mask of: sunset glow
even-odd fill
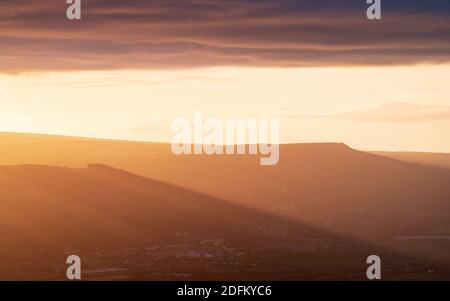
[[[10,75],[0,75],[0,102],[3,108],[0,114],[0,127],[2,131],[48,133],[54,134],[150,141],[169,141],[174,134],[169,130],[172,120],[178,117],[191,118],[193,110],[203,110],[208,117],[223,118],[234,116],[245,118],[278,117],[281,121],[281,142],[309,142],[332,141],[345,142],[357,148],[383,150],[416,150],[446,152],[450,150],[450,140],[444,139],[450,132],[450,88],[447,83],[450,73],[449,65],[426,66],[422,65],[402,67],[302,68],[240,68],[236,67],[206,68],[172,71],[132,71],[44,72]],[[375,110],[381,106],[397,103],[424,106],[416,116],[405,121],[401,116],[402,112],[392,112],[390,120],[375,120],[347,114],[356,114],[360,111]],[[434,107],[440,107],[442,112],[424,119],[420,116]]]

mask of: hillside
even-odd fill
[[[77,254],[83,258],[84,276],[88,279],[209,279],[295,279],[329,276],[341,272],[352,278],[364,275],[359,268],[367,253],[375,250],[389,258],[396,257],[395,253],[383,248],[356,241],[350,238],[247,208],[109,167],[99,164],[80,169],[32,165],[0,166],[0,275],[0,279],[64,279],[65,259],[69,254]],[[326,259],[335,258],[340,255],[344,257],[337,261]],[[409,257],[401,257],[401,262]]]
[[[172,154],[168,144],[145,143],[25,134],[0,134],[0,164],[46,164],[76,167],[83,167],[90,163],[106,164],[147,177],[231,201],[236,204],[291,218],[299,222],[361,238],[372,236],[392,237],[402,235],[434,235],[448,234],[450,230],[450,171],[408,163],[385,157],[355,150],[343,144],[332,143],[310,144],[289,144],[280,146],[280,163],[274,166],[260,166],[257,156],[233,155],[221,156],[193,155],[177,156]]]
[[[87,264],[95,271],[104,267],[125,269],[129,272],[105,273],[110,276],[143,279],[297,279],[360,279],[365,275],[361,266],[368,254],[382,254],[387,266],[386,277],[411,277],[415,279],[449,279],[450,221],[450,170],[411,163],[356,150],[340,143],[296,144],[280,145],[280,163],[273,166],[259,166],[259,156],[236,155],[232,156],[172,155],[169,144],[118,141],[24,134],[0,134],[0,164],[11,166],[0,167],[0,201],[3,206],[0,215],[0,240],[5,247],[0,250],[0,268],[7,276],[19,272],[18,277],[60,277],[62,270],[48,271],[48,266],[64,268],[62,254],[80,252],[93,259]],[[35,257],[28,249],[41,251],[53,263],[33,268],[38,274],[28,274],[29,268],[18,269],[13,263],[21,256],[30,260],[21,260],[29,266]]]

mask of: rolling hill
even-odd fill
[[[259,156],[241,155],[191,155],[177,156],[171,153],[169,144],[105,140],[41,135],[2,133],[0,137],[0,164],[9,166],[0,167],[0,183],[5,188],[0,191],[0,201],[7,210],[0,213],[3,242],[11,248],[33,242],[42,247],[42,241],[70,250],[82,249],[91,254],[95,248],[125,249],[121,255],[140,250],[135,257],[143,260],[120,264],[133,270],[132,277],[163,279],[171,278],[174,270],[184,275],[183,268],[173,268],[174,264],[195,272],[194,279],[205,279],[206,274],[235,280],[238,274],[245,279],[272,279],[298,279],[304,277],[341,277],[345,279],[360,279],[364,274],[358,274],[366,255],[378,252],[390,260],[391,275],[416,272],[417,279],[435,278],[448,279],[450,274],[448,255],[450,248],[450,170],[412,163],[356,150],[340,143],[290,144],[280,146],[280,163],[273,166],[259,166]],[[205,252],[199,241],[213,241],[221,249],[241,250],[245,260],[216,254],[222,260],[200,260],[194,269],[191,255]],[[141,250],[155,247],[165,252],[150,253],[163,261],[157,263],[158,269],[150,274],[147,266],[137,277],[136,264],[153,261]],[[172,252],[179,255],[177,249],[190,253],[188,261],[170,260]],[[117,266],[117,257],[109,254],[107,266]],[[246,267],[246,272],[233,266],[236,262]],[[429,269],[440,275],[428,275]]]
[[[242,206],[264,211],[318,227],[361,238],[373,236],[393,237],[403,235],[434,235],[448,234],[450,230],[450,171],[401,161],[352,149],[344,144],[334,143],[304,144],[289,144],[280,146],[280,163],[273,166],[260,166],[258,156],[242,155],[187,155],[177,156],[171,153],[169,144],[117,141],[54,136],[0,133],[0,164],[45,164],[75,167],[84,167],[90,163],[102,163],[146,177],[230,201]]]
[[[361,262],[369,251],[375,250],[390,257],[395,256],[394,252],[289,220],[146,178],[100,164],[95,164],[81,169],[35,165],[0,166],[0,279],[60,279],[64,277],[65,259],[70,253],[83,257],[84,277],[91,279],[106,277],[133,279],[174,279],[178,277],[200,279],[249,279],[315,277],[322,274],[332,275],[338,272],[353,273],[358,272]],[[346,259],[325,264],[324,258],[345,254]],[[319,266],[311,267],[319,262]]]
[[[294,229],[298,235],[322,235],[326,232],[315,231],[305,226],[300,227],[293,222],[264,213],[238,206],[229,202],[197,193],[99,164],[93,164],[85,168],[76,169],[50,166],[24,165],[0,167],[0,204],[2,208],[0,215],[0,241],[4,245],[50,245],[69,247],[73,244],[78,247],[86,245],[90,247],[101,246],[119,246],[129,240],[134,244],[150,238],[160,241],[166,240],[178,232],[194,233],[199,239],[221,237],[231,241],[235,238],[241,240],[256,236],[266,227]]]

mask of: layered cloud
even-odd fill
[[[359,110],[338,114],[334,117],[345,119],[356,120],[381,122],[385,121],[392,122],[413,122],[445,120],[450,120],[450,106],[445,106],[423,105],[408,103],[388,103],[375,108],[366,110]]]
[[[288,118],[311,119],[319,118],[332,119],[352,120],[356,121],[379,122],[420,122],[431,121],[450,120],[450,106],[424,105],[409,103],[387,103],[374,108],[344,112],[331,115],[289,115],[283,116]]]
[[[66,19],[67,5],[64,0],[0,0],[0,72],[12,72],[58,70],[86,70],[139,68],[150,69],[165,69],[210,66],[273,66],[278,67],[356,65],[378,65],[432,63],[447,63],[450,59],[450,2],[441,0],[415,1],[383,1],[381,21],[368,21],[365,14],[368,5],[362,0],[325,1],[321,0],[135,0],[128,1],[110,0],[82,0],[82,21],[70,21]]]

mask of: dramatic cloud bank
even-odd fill
[[[150,69],[173,69],[209,66],[272,66],[276,67],[358,65],[404,65],[422,63],[445,63],[450,61],[450,2],[437,0],[383,1],[382,20],[368,21],[365,14],[367,6],[364,0],[257,0],[132,0],[128,1],[110,0],[82,0],[82,21],[68,21],[65,13],[67,6],[64,0],[0,0],[0,72],[17,72],[59,70],[90,70],[135,68]]]

